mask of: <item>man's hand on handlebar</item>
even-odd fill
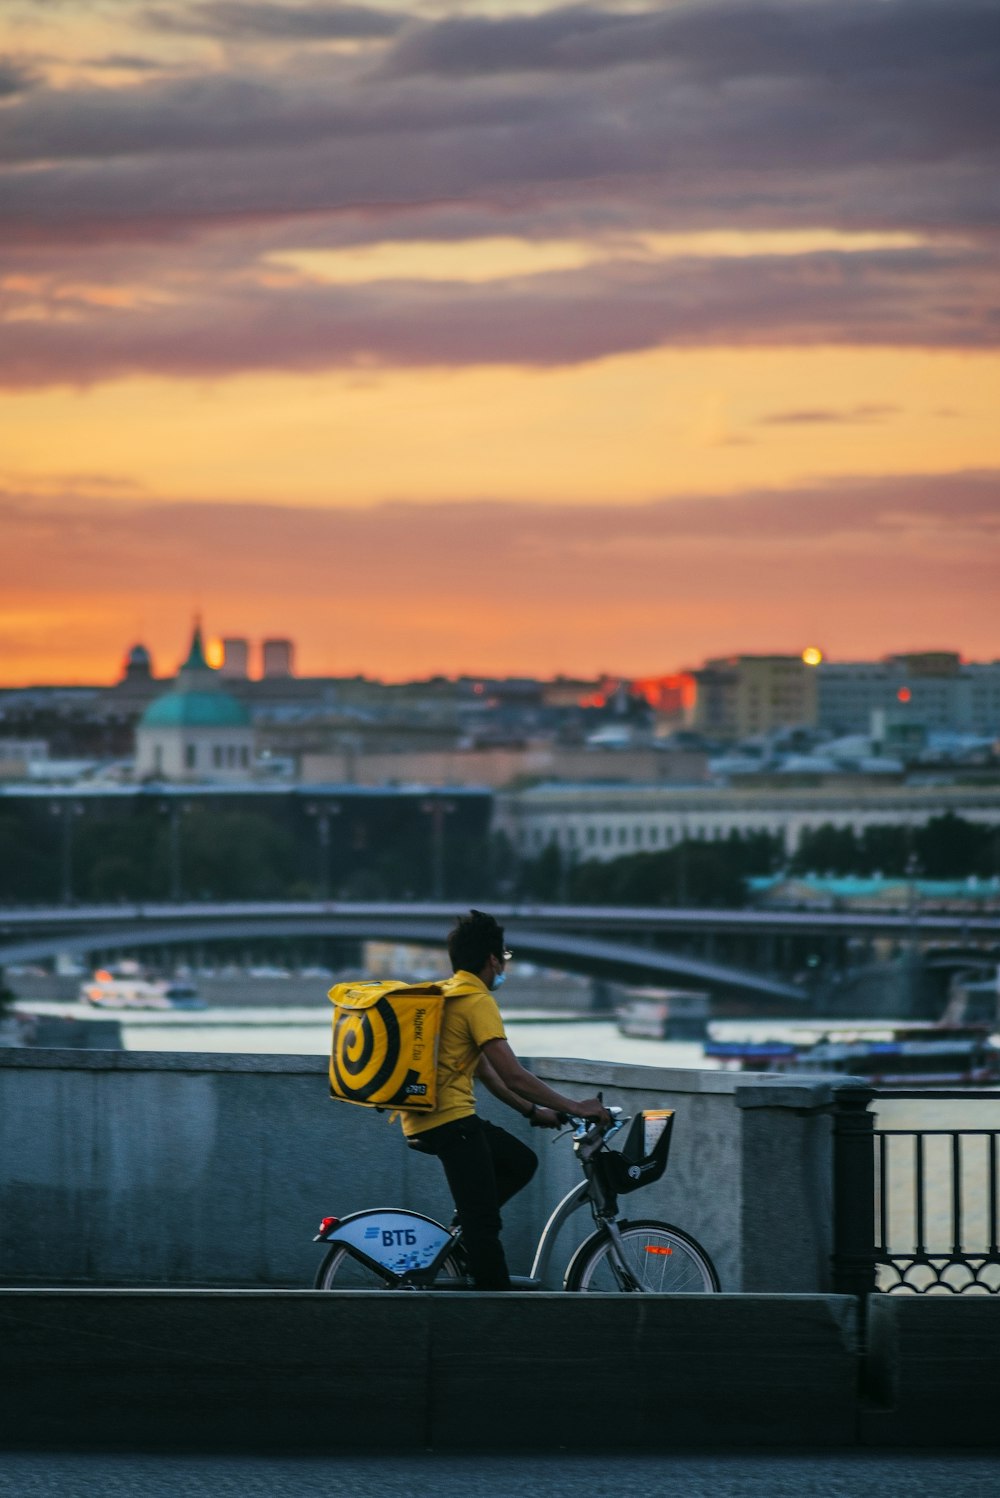
[[[574,1115],[581,1118],[596,1121],[607,1127],[611,1122],[611,1115],[600,1097],[580,1101],[574,1104],[573,1111]]]
[[[564,1116],[550,1108],[536,1104],[530,1118],[531,1127],[555,1129],[560,1127],[563,1122]]]

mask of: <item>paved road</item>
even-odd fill
[[[508,1498],[519,1493],[549,1498],[792,1498],[973,1498],[1000,1498],[1000,1467],[995,1454],[884,1452],[630,1456],[467,1456],[420,1454],[407,1458],[381,1456],[280,1457],[14,1453],[0,1453],[0,1498],[317,1498],[402,1498],[417,1491],[439,1498]]]

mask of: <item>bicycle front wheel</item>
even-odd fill
[[[618,1224],[624,1258],[633,1284],[627,1286],[612,1252],[612,1241],[606,1230],[599,1230],[583,1243],[570,1262],[564,1281],[564,1290],[613,1293],[627,1291],[656,1294],[716,1293],[719,1289],[718,1275],[708,1255],[693,1238],[671,1225],[649,1220]]]
[[[398,1282],[394,1277],[382,1274],[358,1259],[342,1244],[334,1244],[322,1262],[314,1281],[314,1288],[322,1290],[387,1290],[399,1288]],[[451,1282],[464,1278],[464,1271],[455,1255],[450,1251],[435,1276],[435,1285],[445,1289],[451,1287]]]

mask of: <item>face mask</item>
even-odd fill
[[[506,980],[506,973],[502,971],[495,976],[492,987],[494,991],[503,985]]]

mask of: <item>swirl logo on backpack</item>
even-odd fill
[[[411,985],[390,981],[335,985],[328,993],[334,1007],[329,1086],[333,1097],[365,1106],[430,1111],[436,1106],[436,1068],[441,1015],[446,996],[440,985],[427,983]]]

